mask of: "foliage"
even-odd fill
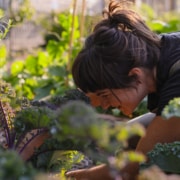
[[[59,175],[55,174],[49,174],[40,172],[38,169],[34,168],[30,162],[24,162],[17,152],[13,150],[6,150],[0,149],[0,179],[5,180],[39,180],[41,179],[46,180],[44,179],[51,180],[57,180],[62,179],[60,180],[65,180],[64,175],[63,177],[60,173]]]
[[[33,129],[36,129],[45,128],[49,126],[51,122],[54,118],[52,110],[46,107],[30,107],[23,109],[21,112],[17,113],[15,118],[14,125],[16,132],[21,132],[21,133],[29,131]],[[24,118],[25,116],[26,118],[26,119]]]
[[[12,20],[10,19],[5,18],[7,17],[2,17],[0,20],[0,38],[1,40],[5,38],[7,35],[7,34],[9,31],[12,25]]]
[[[14,0],[10,0],[9,5],[9,9],[10,17],[13,21],[15,23],[23,23],[21,22],[26,21],[30,19],[31,19],[34,13],[34,9],[31,4],[30,1],[31,0],[27,0],[19,1],[15,0],[18,5],[18,7],[15,11],[13,8],[13,6]]]
[[[86,104],[90,104],[90,100],[89,99],[84,93],[77,89],[70,89],[66,91],[65,92],[63,96],[57,96],[59,95],[53,96],[49,99],[49,102],[51,102],[57,106],[61,106],[59,105],[64,104],[70,100],[83,100],[81,101],[88,103]]]
[[[82,152],[86,156],[93,160],[93,164],[102,163],[106,163],[113,166],[117,172],[120,167],[122,168],[131,161],[140,161],[144,160],[143,156],[135,153],[131,153],[128,157],[128,152],[124,153],[123,149],[127,147],[127,139],[132,136],[136,134],[141,136],[145,133],[142,127],[138,125],[128,126],[122,123],[113,125],[108,121],[98,118],[97,114],[93,108],[89,105],[81,101],[74,100],[66,103],[56,110],[56,118],[55,124],[51,126],[50,130],[52,134],[52,138],[48,140],[38,149],[34,155],[33,160],[34,166],[42,168],[46,170],[49,168],[52,170],[56,170],[58,166],[63,164],[62,157],[60,159],[56,156],[56,160],[52,161],[52,159],[54,156],[54,150],[56,150],[56,155],[61,155],[65,152],[61,150],[76,150]],[[112,165],[112,158],[114,157],[122,159],[115,164]],[[108,157],[112,157],[108,161]],[[52,164],[48,167],[46,165]],[[101,129],[101,131],[98,130]]]
[[[149,27],[158,33],[167,33],[172,32],[179,31],[180,25],[179,14],[174,12],[167,12],[169,13],[165,13],[158,19],[160,20],[154,20],[148,23]]]
[[[143,156],[139,157],[136,157],[136,153],[130,155],[128,160],[127,155],[124,155],[123,149],[127,147],[127,139],[132,136],[137,134],[141,136],[144,134],[144,129],[139,125],[128,126],[123,123],[112,124],[112,122],[103,119],[99,117],[95,109],[88,104],[85,97],[84,101],[76,99],[80,97],[82,100],[85,96],[82,92],[76,93],[73,96],[65,97],[66,101],[62,101],[63,103],[53,107],[57,108],[51,108],[51,106],[37,106],[28,102],[23,99],[18,100],[18,108],[14,109],[11,105],[9,100],[16,97],[10,95],[11,93],[9,85],[4,84],[1,92],[3,99],[2,97],[0,119],[1,145],[4,150],[7,151],[11,150],[17,152],[24,161],[28,161],[33,167],[39,171],[57,173],[65,169],[67,170],[72,168],[73,163],[78,163],[86,156],[93,160],[93,164],[104,162],[111,165],[112,161],[108,160],[108,156],[114,158],[121,154],[121,163],[124,159],[124,165],[133,160],[136,161],[142,161]],[[117,172],[121,164],[117,161],[117,166],[113,165]],[[66,94],[71,95],[70,92]]]
[[[127,139],[135,134],[142,136],[143,132],[141,128],[137,125],[133,125],[132,127],[127,126],[127,127],[123,124],[119,124],[113,125],[109,122],[99,118],[97,114],[93,108],[89,105],[82,101],[76,99],[72,100],[68,99],[70,100],[60,105],[58,109],[56,105],[55,120],[50,129],[50,131],[53,135],[51,139],[47,140],[37,151],[32,159],[34,166],[46,170],[49,168],[52,170],[58,164],[62,164],[62,159],[57,159],[54,165],[52,163],[50,167],[45,166],[49,164],[50,159],[52,159],[54,150],[60,155],[65,150],[74,150],[82,152],[87,156],[91,158],[95,164],[99,162],[107,162],[107,156],[114,156],[115,150],[119,151],[127,147]],[[98,130],[101,129],[101,131]]]
[[[10,150],[5,151],[1,149],[0,152],[0,179],[12,180],[12,179],[17,180],[24,180],[24,179],[28,180],[32,180],[36,176],[37,172],[32,166],[31,164],[27,163],[26,163],[21,159],[16,151]]]
[[[148,155],[148,162],[146,163],[141,164],[141,168],[149,167],[153,165],[156,165],[164,171],[164,172],[169,173],[179,174],[180,172],[180,156],[179,158],[180,150],[180,142],[174,142],[172,143],[166,143],[162,144],[160,143],[156,144],[152,151],[148,152],[147,157]]]
[[[11,87],[10,85],[5,82],[1,81],[0,94],[0,100],[1,98],[0,105],[0,120],[1,146],[5,149],[15,149],[17,152],[22,153],[26,146],[27,147],[32,142],[33,138],[34,137],[38,137],[43,133],[47,131],[39,126],[43,124],[38,123],[38,116],[35,116],[36,114],[33,112],[34,117],[31,113],[30,117],[33,117],[35,121],[37,129],[33,131],[29,131],[31,126],[30,125],[32,124],[28,123],[27,123],[28,128],[25,126],[21,127],[18,123],[18,121],[17,120],[15,124],[14,121],[15,116],[25,108],[27,108],[28,104],[24,99],[17,99],[15,93]],[[31,122],[32,120],[31,118],[27,118],[28,117],[26,113],[25,112],[25,117]],[[20,128],[21,132],[16,131],[15,128]],[[34,125],[32,129],[35,129]]]
[[[6,45],[1,44],[0,47],[0,66],[1,70],[0,68],[0,74],[2,74],[4,70],[3,69],[4,65],[5,67],[7,55],[7,50],[5,46]]]
[[[69,101],[76,100],[80,100],[86,102],[88,104],[90,104],[90,101],[88,97],[82,92],[77,89],[70,89],[66,91],[65,91],[63,96],[57,95],[52,96],[48,99],[44,100],[33,100],[30,102],[32,106],[43,107],[47,107],[53,110],[54,110],[61,107],[61,106]]]
[[[17,60],[12,63],[10,69],[10,75],[7,71],[3,73],[3,79],[12,84],[16,91],[19,96],[24,96],[30,99],[39,99],[47,97],[52,95],[59,94],[63,94],[65,90],[66,90],[73,86],[72,79],[68,68],[70,62],[73,58],[79,49],[80,45],[78,40],[79,36],[78,25],[78,21],[77,17],[75,18],[74,33],[72,45],[72,51],[70,51],[70,36],[72,19],[71,14],[59,14],[57,17],[59,26],[62,27],[62,31],[59,35],[59,41],[53,40],[49,40],[45,49],[45,51],[40,51],[35,55],[30,55],[24,60]]]
[[[155,32],[160,34],[163,33],[167,33],[172,32],[179,31],[180,26],[179,13],[177,12],[172,12],[174,11],[168,12],[162,12],[162,13],[157,15],[153,9],[149,6],[147,4],[143,4],[142,2],[142,6],[138,9],[137,9],[139,13],[143,16],[145,21],[149,28],[153,30]]]
[[[180,98],[175,98],[172,100],[170,100],[169,104],[165,107],[162,113],[162,116],[167,119],[168,119],[173,116],[175,116],[180,117]]]
[[[12,24],[12,19],[10,19],[4,15],[4,12],[0,10],[0,15],[2,12],[2,17],[0,19],[0,42],[1,40],[0,45],[0,69],[1,67],[0,72],[0,74],[3,74],[6,69],[6,68],[3,67],[6,65],[7,61],[7,50],[6,46],[2,43],[2,40],[4,40],[9,32],[11,28],[13,23]]]

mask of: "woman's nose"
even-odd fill
[[[100,106],[100,104],[99,100],[95,99],[90,99],[90,102],[92,106],[96,107]]]
[[[110,104],[106,102],[102,102],[101,105],[102,108],[104,109],[108,109],[111,105]]]

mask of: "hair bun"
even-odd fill
[[[103,14],[107,14],[109,18],[110,17],[113,16],[115,14],[124,9],[128,9],[126,8],[129,7],[131,3],[129,1],[125,0],[118,0],[120,1],[116,0],[111,0],[109,4],[108,8],[106,8],[103,12]]]
[[[131,16],[133,12],[128,8],[126,7],[131,4],[129,3],[131,2],[127,2],[127,0],[119,0],[121,1],[115,0],[111,0],[109,4],[108,8],[106,8],[103,12],[103,14],[104,18],[108,19],[110,23],[113,27],[117,27],[117,28],[122,30],[125,31],[131,31],[135,29],[131,27],[130,22],[130,16]]]

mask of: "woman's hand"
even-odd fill
[[[76,178],[74,179],[79,180],[113,180],[112,176],[111,175],[108,167],[104,164],[103,165],[99,165],[91,168],[89,169],[84,169],[72,171],[66,173],[66,177]]]

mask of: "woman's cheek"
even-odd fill
[[[90,102],[92,106],[96,107],[101,106],[101,100],[97,97],[92,97],[94,98],[90,98]]]
[[[97,100],[90,100],[90,102],[92,106],[96,107],[100,106],[100,102]]]

